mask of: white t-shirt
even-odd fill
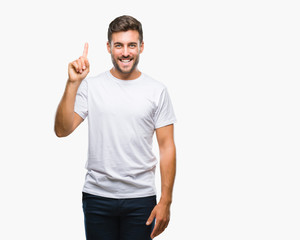
[[[151,196],[156,194],[155,181],[155,171],[157,160],[152,151],[152,140],[155,129],[171,124],[175,123],[176,119],[170,98],[165,85],[142,73],[139,78],[132,80],[123,80],[116,78],[108,71],[97,76],[84,79],[78,89],[76,97],[74,111],[84,119],[88,116],[88,126],[89,138],[88,157],[86,165],[87,172],[85,181],[83,191],[95,195],[112,198],[131,198]]]

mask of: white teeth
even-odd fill
[[[130,60],[121,60],[121,61],[126,63],[132,61]]]

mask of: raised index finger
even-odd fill
[[[85,43],[84,47],[83,56],[83,57],[87,58],[88,50],[88,43]]]

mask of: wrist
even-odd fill
[[[172,203],[172,198],[170,197],[164,197],[162,195],[159,202],[165,205],[166,205],[170,206]]]
[[[68,78],[67,83],[67,85],[72,86],[79,86],[81,82],[82,81],[75,80],[71,80],[73,79]]]

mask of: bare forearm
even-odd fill
[[[55,131],[56,135],[60,137],[68,135],[71,131],[73,126],[74,112],[74,107],[76,95],[80,83],[67,81],[67,82],[64,94],[58,106],[55,119]]]
[[[171,204],[172,200],[172,195],[176,172],[176,151],[175,144],[172,144],[167,147],[160,149],[160,161],[161,181],[161,201],[167,204]]]

